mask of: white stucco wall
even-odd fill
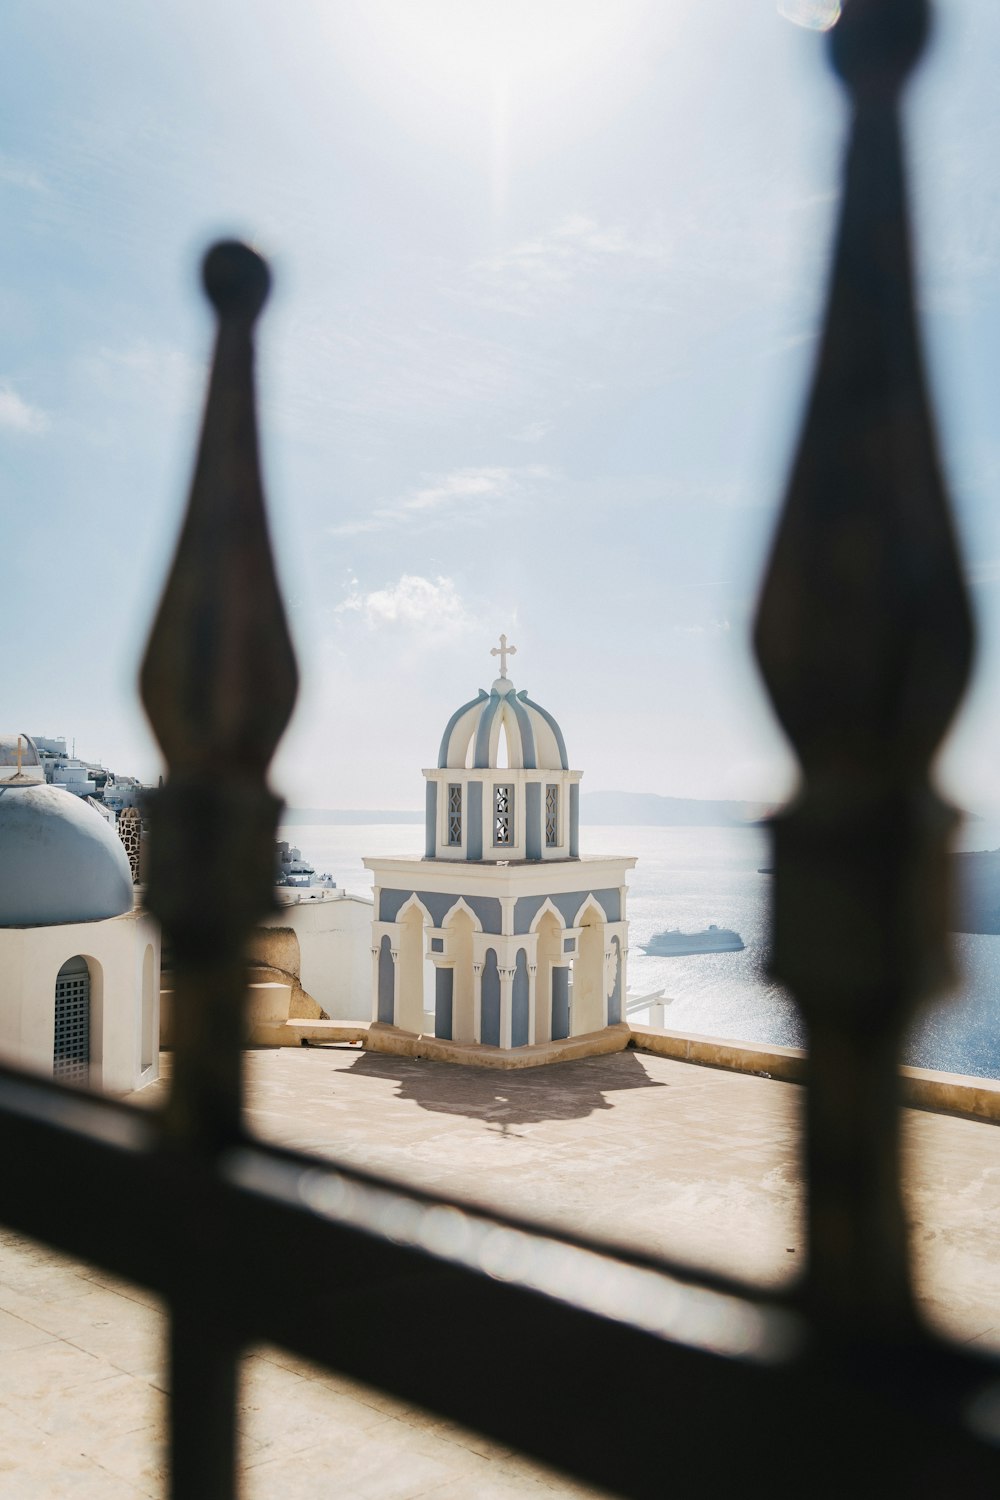
[[[68,958],[86,957],[91,973],[91,1086],[113,1093],[127,1093],[156,1078],[158,1069],[160,938],[157,923],[145,912],[135,911],[108,920],[41,927],[0,929],[0,1059],[51,1077],[53,1061],[56,976]],[[153,949],[149,987],[145,1048],[143,1030],[143,977],[147,947]]]
[[[283,906],[263,919],[259,925],[294,930],[298,941],[300,956],[299,980],[303,989],[314,998],[331,1019],[367,1020],[371,1016],[371,938],[373,905],[370,898],[339,893],[322,900],[309,900]]]

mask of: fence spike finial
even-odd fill
[[[926,0],[848,0],[831,38],[832,59],[852,95],[854,110],[825,323],[813,386],[757,615],[755,648],[773,704],[803,767],[803,787],[793,806],[775,820],[773,972],[793,991],[806,1020],[810,1057],[805,1146],[810,1242],[808,1293],[823,1325],[839,1334],[914,1326],[900,1172],[897,1070],[903,1036],[920,1003],[949,979],[947,837],[953,817],[929,784],[932,760],[964,691],[971,660],[971,618],[938,455],[915,314],[898,102],[901,85],[919,55],[929,22]]]
[[[258,451],[253,373],[253,326],[270,288],[269,268],[256,252],[233,241],[212,246],[203,263],[203,285],[217,313],[218,329],[202,430],[186,516],[142,667],[141,695],[169,768],[168,779],[150,799],[150,850],[146,905],[160,921],[173,958],[173,1076],[162,1121],[165,1144],[202,1162],[242,1138],[242,1053],[245,1040],[246,949],[252,927],[273,905],[274,843],[281,802],[267,789],[267,768],[295,704],[297,671],[269,541]],[[197,1295],[173,1309],[171,1494],[199,1499],[234,1492],[237,1344],[225,1331],[207,1325]]]
[[[265,261],[251,248],[232,241],[215,244],[203,259],[203,283],[218,315],[218,331],[207,402],[187,513],[142,670],[142,698],[171,772],[213,768],[218,772],[264,774],[290,716],[297,690],[296,666],[270,545],[260,471],[254,398],[252,327],[268,295],[270,275]]]
[[[203,284],[218,314],[218,330],[200,441],[187,511],[142,668],[142,697],[169,766],[168,780],[150,799],[151,830],[147,906],[160,920],[174,958],[174,1072],[166,1119],[172,1137],[211,1149],[239,1136],[241,1129],[241,1062],[246,945],[251,927],[273,904],[274,839],[280,804],[266,786],[267,767],[291,714],[297,687],[296,666],[270,547],[258,453],[253,374],[253,324],[267,296],[271,276],[261,256],[244,245],[225,241],[210,248],[203,263]]]

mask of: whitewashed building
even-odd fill
[[[509,1051],[595,1034],[623,1024],[627,953],[626,874],[636,863],[632,856],[581,858],[579,850],[579,772],[571,769],[562,732],[553,716],[507,678],[507,657],[515,651],[501,636],[499,679],[452,715],[445,728],[436,766],[426,770],[426,849],[424,859],[366,858],[374,879],[372,1045],[383,1027]]]
[[[112,826],[83,798],[45,782],[41,757],[28,735],[0,736],[0,1058],[20,1066],[115,1093],[126,1093],[158,1076],[160,940],[158,926],[148,914],[134,908],[132,873],[123,845]]]

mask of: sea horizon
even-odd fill
[[[770,864],[770,841],[767,826],[679,827],[589,825],[581,839],[582,856],[634,855],[638,861],[629,878],[629,991],[636,996],[664,990],[666,1029],[733,1040],[801,1048],[805,1031],[792,997],[768,975],[768,923],[771,877],[759,872]],[[1000,1077],[1000,1042],[996,1020],[1000,980],[1000,935],[956,934],[951,935],[959,980],[953,991],[929,1004],[907,1037],[899,1062],[939,1071],[991,1078]],[[347,892],[370,897],[373,879],[361,861],[366,855],[420,858],[423,854],[422,828],[411,823],[362,825],[282,824],[279,835],[296,845],[319,873],[327,873]],[[663,957],[646,956],[641,948],[655,932],[674,927],[693,933],[712,924],[737,930],[744,943],[743,951]],[[965,823],[954,844],[959,850],[985,847],[975,841],[989,820]],[[1000,821],[988,831],[1000,846]]]

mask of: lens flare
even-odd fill
[[[818,31],[826,31],[832,28],[839,18],[842,10],[841,0],[778,0],[777,8],[780,15],[799,26]]]

